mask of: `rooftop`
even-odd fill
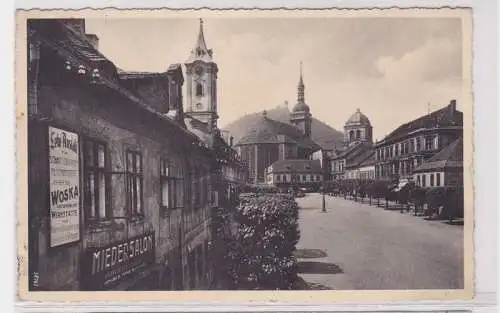
[[[279,160],[270,165],[270,173],[322,173],[322,169],[320,160],[295,159],[288,159],[286,160]]]
[[[377,144],[395,141],[413,132],[424,129],[448,127],[463,127],[463,113],[456,109],[456,100],[451,100],[449,105],[440,109],[418,118],[402,125],[397,128]]]
[[[266,111],[264,111],[261,117],[256,123],[254,123],[244,136],[238,141],[236,145],[265,144],[283,143],[284,142],[297,144],[299,147],[314,150],[320,149],[319,145],[318,145],[308,137],[303,134],[300,129],[292,125],[274,120],[267,117]]]

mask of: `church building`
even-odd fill
[[[344,141],[342,147],[335,147],[333,152],[334,154],[331,160],[331,171],[330,178],[335,181],[336,180],[352,179],[356,178],[351,175],[346,175],[356,169],[371,157],[373,156],[373,152],[372,126],[367,116],[361,112],[359,107],[354,114],[349,117],[344,126]]]
[[[263,111],[261,117],[236,144],[236,148],[243,161],[247,164],[249,171],[249,179],[251,183],[258,184],[266,182],[266,175],[271,173],[266,173],[266,169],[276,161],[285,160],[309,160],[314,152],[320,149],[320,146],[311,139],[311,129],[312,117],[309,106],[305,103],[305,86],[302,73],[302,66],[301,64],[299,81],[297,89],[297,101],[290,115],[290,123],[285,123],[268,118],[266,111]]]

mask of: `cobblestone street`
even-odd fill
[[[327,213],[321,213],[321,195],[311,194],[297,200],[300,208],[300,222],[301,238],[298,246],[299,268],[302,278],[316,289],[334,289],[339,290],[362,289],[384,290],[391,289],[450,289],[463,288],[463,226],[445,224],[443,221],[427,221],[422,218],[356,202],[326,195]]]

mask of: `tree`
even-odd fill
[[[410,198],[413,203],[415,208],[414,213],[415,216],[418,215],[419,210],[422,208],[426,200],[426,193],[425,189],[417,186],[416,187],[412,189],[410,194]]]
[[[238,225],[234,248],[231,254],[232,262],[230,273],[234,288],[250,290],[255,289],[291,289],[297,279],[297,261],[293,254],[300,235],[298,227],[298,208],[293,196],[281,194],[245,194],[240,196],[240,204],[236,218]]]
[[[443,207],[445,203],[446,198],[445,189],[442,187],[431,187],[433,188],[428,188],[426,191],[426,202],[428,206],[427,214],[426,215],[431,218],[433,215],[438,218],[441,212],[438,211],[439,207]]]
[[[408,212],[410,208],[409,204],[410,202],[410,196],[415,186],[413,182],[410,182],[404,186],[399,190],[397,194],[397,198],[399,202],[402,206],[401,209],[401,213],[403,213],[403,210],[405,206],[406,208],[407,213]]]

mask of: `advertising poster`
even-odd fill
[[[49,145],[50,207],[50,246],[54,247],[80,240],[80,200],[79,171],[79,151],[78,134],[52,127],[49,127]]]

